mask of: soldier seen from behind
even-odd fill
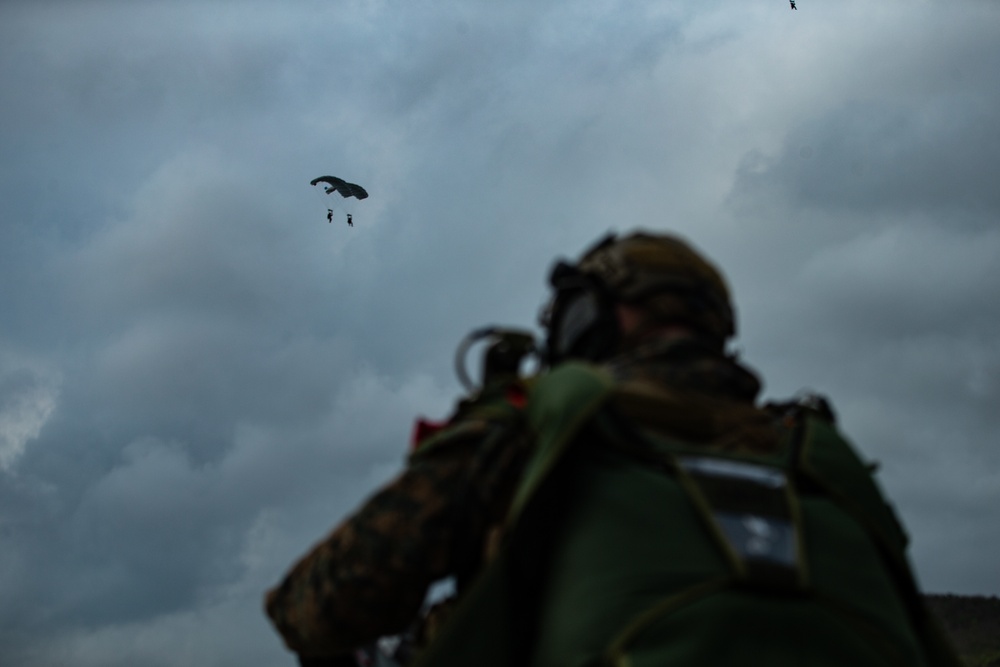
[[[419,616],[429,585],[453,576],[458,594],[446,615],[430,614],[436,631],[420,628],[413,664],[421,666],[784,666],[842,667],[959,666],[957,657],[923,604],[906,555],[907,538],[864,462],[839,432],[832,409],[822,397],[761,405],[759,377],[726,349],[737,328],[728,287],[721,273],[685,241],[671,235],[640,232],[623,237],[607,236],[575,262],[557,262],[551,273],[552,298],[545,312],[545,368],[532,378],[520,378],[515,369],[493,374],[479,391],[461,400],[445,425],[421,424],[405,469],[307,553],[266,597],[266,611],[289,649],[308,665],[335,664],[381,636],[404,633]]]

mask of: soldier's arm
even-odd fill
[[[372,642],[380,636],[402,632],[416,616],[430,582],[472,567],[480,556],[486,532],[499,508],[483,508],[483,503],[503,503],[506,499],[482,498],[482,491],[495,495],[491,489],[511,484],[478,479],[477,463],[481,458],[481,445],[496,428],[495,423],[466,421],[436,436],[434,446],[413,456],[404,472],[377,493],[297,563],[278,586],[267,594],[266,611],[289,648],[302,655],[332,655]],[[520,472],[514,459],[490,470],[488,476],[515,477]]]

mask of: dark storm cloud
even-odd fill
[[[849,243],[830,248],[811,259],[802,276],[813,295],[824,303],[823,325],[830,326],[837,321],[844,323],[837,330],[863,339],[874,333],[897,337],[939,335],[966,335],[992,339],[1000,334],[1000,315],[993,306],[992,294],[1000,287],[1000,268],[995,260],[1000,254],[1000,229],[970,230],[959,225],[954,229],[949,218],[942,224],[914,216],[858,236]]]
[[[260,595],[300,553],[401,464],[413,415],[443,416],[456,389],[450,358],[462,333],[489,322],[532,326],[552,257],[576,254],[603,231],[651,224],[676,228],[717,259],[732,279],[741,315],[741,344],[777,398],[808,386],[831,394],[847,430],[873,458],[915,537],[917,569],[935,590],[988,593],[1000,590],[991,561],[1000,541],[986,508],[996,505],[995,406],[1000,355],[989,295],[997,291],[994,176],[996,24],[985,4],[962,10],[844,1],[792,12],[766,3],[623,5],[612,3],[357,3],[285,6],[164,3],[87,5],[7,3],[0,11],[0,193],[5,201],[0,237],[0,350],[0,647],[0,662],[30,665],[278,664],[288,659],[260,614]],[[364,185],[372,195],[362,203],[328,198],[307,182],[327,172]]]
[[[859,212],[890,211],[913,213],[932,210],[944,215],[952,211],[992,212],[1000,208],[1000,196],[991,184],[1000,169],[1000,158],[995,148],[1000,145],[1000,132],[995,115],[998,97],[992,90],[958,101],[950,95],[915,110],[907,106],[904,98],[889,106],[882,102],[854,103],[797,127],[788,138],[783,152],[774,158],[750,156],[744,166],[739,187],[748,191],[770,186],[782,191],[803,207]],[[968,214],[953,216],[956,225],[969,221]]]
[[[779,152],[748,154],[738,175],[736,195],[776,190],[794,204],[805,208],[869,214],[892,212],[909,214],[932,211],[936,216],[950,215],[954,224],[981,221],[969,214],[991,214],[1000,209],[1000,197],[991,185],[1000,169],[1000,128],[995,111],[1000,101],[1000,93],[995,86],[970,85],[1000,68],[1000,56],[990,39],[996,9],[970,3],[962,12],[935,15],[932,22],[921,16],[900,17],[900,28],[908,31],[908,40],[898,48],[888,49],[876,40],[854,43],[852,82],[838,89],[841,96],[823,109],[805,109],[793,120]]]
[[[129,6],[90,8],[69,3],[40,3],[31,9],[23,5],[5,11],[5,48],[12,56],[3,67],[23,94],[6,96],[12,118],[25,123],[39,122],[33,114],[42,113],[73,125],[83,122],[94,128],[129,120],[184,122],[199,114],[210,116],[222,107],[233,116],[271,104],[280,88],[295,47],[268,30],[267,23],[251,11],[244,12],[205,8],[199,13],[193,4],[135,3]],[[60,111],[71,109],[75,115],[68,118]],[[178,36],[183,35],[183,45],[178,44]]]

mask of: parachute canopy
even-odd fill
[[[337,191],[345,198],[353,196],[360,200],[368,197],[368,194],[364,188],[359,185],[347,182],[337,177],[331,176],[322,176],[312,180],[310,184],[314,186],[320,183],[325,183],[329,185],[325,188],[327,195]]]

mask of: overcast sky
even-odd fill
[[[799,0],[796,12],[785,1],[441,0],[308,2],[35,2],[0,2],[0,662],[31,667],[294,665],[261,613],[261,597],[295,559],[401,464],[414,416],[443,417],[460,389],[452,371],[452,352],[468,329],[493,322],[534,328],[548,267],[557,256],[575,256],[603,232],[644,227],[681,233],[718,262],[731,280],[740,319],[736,349],[764,377],[766,399],[812,389],[830,396],[848,435],[873,461],[912,537],[912,557],[925,590],[1000,595],[1000,308],[1000,4],[989,0]],[[365,185],[371,196],[363,202],[326,197],[308,181],[325,173]]]

